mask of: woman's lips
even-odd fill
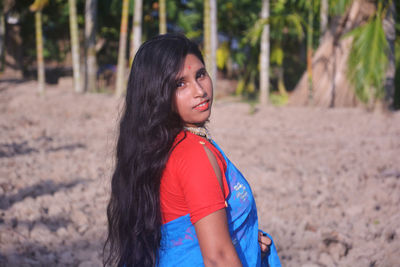
[[[194,107],[194,109],[201,111],[204,111],[208,109],[209,107],[209,100],[206,100],[202,102]]]

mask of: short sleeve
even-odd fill
[[[220,209],[225,208],[225,201],[223,193],[213,168],[210,162],[203,145],[197,142],[193,142],[190,146],[187,146],[181,155],[177,158],[176,165],[177,166],[176,173],[180,185],[190,214],[191,220],[193,224],[202,218]]]

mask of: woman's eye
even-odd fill
[[[178,83],[177,81],[177,88],[182,87],[184,86],[184,82],[183,81],[179,81]]]
[[[203,71],[197,74],[197,78],[202,78],[206,76],[206,73],[207,72]]]

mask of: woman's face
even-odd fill
[[[213,88],[211,79],[207,72],[203,63],[193,54],[188,54],[185,59],[183,67],[178,76],[177,83],[177,87],[174,99],[174,106],[175,110],[183,121],[185,126],[190,127],[202,126],[210,116],[213,96]]]

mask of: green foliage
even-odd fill
[[[236,92],[235,90],[236,95],[239,95],[243,93],[245,89],[246,83],[246,82],[244,78],[240,78],[238,82],[238,84],[236,88]]]
[[[179,11],[179,9],[176,1],[166,1],[167,19],[167,20],[174,21],[174,20],[176,16]]]
[[[397,63],[396,66],[395,82],[395,86],[394,101],[393,106],[395,110],[399,110],[400,108],[400,63]],[[397,51],[399,51],[398,49]]]
[[[241,67],[245,70],[241,73],[239,77],[239,81],[238,85],[236,89],[236,95],[243,95],[249,98],[254,98],[257,93],[257,86],[259,77],[259,71],[258,60],[260,51],[259,46],[249,46],[245,43],[241,43],[240,47],[243,49],[244,53],[236,53],[236,58],[239,65]]]
[[[289,98],[288,94],[281,94],[274,92],[269,95],[269,99],[272,105],[273,104],[275,106],[283,106],[287,104],[289,100]]]
[[[247,0],[219,0],[218,3],[218,20],[219,24],[218,27],[219,31],[225,33],[230,43],[234,38],[241,39],[246,31],[257,21],[261,7],[261,1]]]
[[[397,64],[400,64],[400,19],[399,19],[395,26],[396,26],[396,32],[395,49],[395,59]]]
[[[350,3],[351,5],[352,1],[353,0],[330,0],[329,5],[329,13],[335,15],[342,15],[347,9]]]
[[[278,65],[279,66],[281,66],[283,62],[284,54],[283,49],[279,46],[274,46],[271,50],[271,63],[274,63]]]
[[[43,7],[42,14],[43,33],[44,49],[43,51],[45,60],[53,62],[63,62],[67,53],[70,49],[68,44],[69,34],[68,6],[67,1],[53,0]],[[28,10],[33,1],[31,0],[22,0],[20,1],[16,1],[15,9],[14,10],[20,14],[21,33],[21,37],[23,41],[23,60],[22,65],[25,71],[29,71],[29,69],[36,60],[36,50],[35,35],[34,22],[34,14]]]
[[[303,27],[306,23],[300,14],[294,13],[289,9],[285,8],[286,0],[280,0],[272,5],[271,13],[269,19],[258,19],[254,25],[248,30],[246,35],[245,40],[250,42],[253,46],[259,45],[260,40],[263,28],[266,24],[270,24],[270,37],[272,41],[278,42],[282,41],[284,37],[294,37],[299,39],[297,40],[302,40],[304,36],[304,32]]]
[[[384,95],[384,90],[383,85],[388,60],[387,57],[387,53],[388,45],[382,25],[382,10],[380,4],[375,16],[370,19],[368,23],[351,31],[348,35],[354,38],[348,61],[348,77],[350,81],[354,86],[357,97],[364,103],[369,103],[373,102],[377,99],[382,99]]]
[[[247,57],[246,63],[246,67],[243,79],[244,83],[259,80],[258,73],[259,49],[262,31],[264,26],[269,23],[270,27],[270,45],[271,49],[270,60],[271,64],[274,64],[279,67],[283,64],[285,56],[284,47],[286,43],[301,42],[304,37],[304,29],[306,24],[302,16],[295,7],[297,7],[298,3],[292,3],[291,0],[278,0],[274,1],[271,1],[270,15],[268,19],[257,19],[256,21],[247,31],[241,42],[242,46],[250,45],[252,51],[257,51],[254,57]],[[242,88],[238,88],[237,92],[246,92],[247,85],[245,84]],[[252,79],[245,78],[248,76],[254,78]],[[272,75],[271,78],[277,78]],[[252,63],[257,61],[257,64]],[[255,77],[252,76],[253,72]],[[254,73],[255,68],[256,73]]]
[[[201,27],[200,24],[202,17],[200,13],[192,12],[188,12],[185,14],[184,12],[180,12],[178,16],[178,20],[177,23],[183,30],[188,38],[193,39],[199,38],[201,37],[203,32]]]
[[[262,1],[246,0],[218,0],[217,4],[218,14],[218,30],[220,38],[220,45],[217,52],[217,64],[219,69],[225,71],[229,68],[239,81],[236,93],[250,97],[256,96],[258,92],[259,68],[259,45],[262,29],[266,23],[270,23],[271,70],[270,72],[272,91],[278,91],[278,81],[277,69],[284,69],[285,76],[284,81],[289,90],[293,88],[305,68],[305,32],[309,26],[306,20],[311,9],[313,13],[313,41],[314,49],[318,44],[319,37],[320,0],[270,0],[270,18],[266,20],[259,20]],[[353,32],[355,42],[361,50],[351,53],[354,70],[352,74],[355,81],[373,84],[369,86],[358,86],[357,94],[367,102],[370,97],[370,88],[374,88],[372,94],[373,98],[379,97],[382,93],[382,79],[378,79],[384,70],[385,63],[382,52],[385,48],[380,22],[374,17],[367,26]],[[69,19],[68,0],[51,0],[43,10],[44,55],[47,62],[65,62],[66,56],[70,53],[69,34]],[[116,63],[120,30],[121,0],[99,1],[98,3],[97,40],[104,40],[104,44],[97,55],[99,65]],[[182,32],[201,44],[203,33],[203,10],[204,0],[166,0],[168,32]],[[33,15],[28,8],[35,0],[19,0],[15,2],[16,12],[20,14],[21,22],[21,35],[23,39],[23,66],[29,67],[36,60]],[[158,0],[143,1],[143,41],[158,33]],[[329,0],[329,13],[334,16],[343,14],[352,0]],[[84,23],[84,10],[85,0],[77,0],[79,26],[82,38]],[[129,30],[131,29],[134,1],[130,0],[130,7]],[[400,65],[399,41],[396,43],[396,66]],[[361,39],[373,38],[373,42],[356,42],[357,38]],[[396,74],[396,84],[399,88],[399,75]],[[400,31],[400,24],[396,23],[396,28]],[[277,98],[273,93],[270,98]],[[367,58],[359,59],[367,54]],[[400,5],[396,4],[398,11]]]
[[[230,56],[230,52],[229,43],[227,42],[223,42],[219,47],[217,50],[216,55],[216,61],[218,69],[223,70],[228,63],[229,58]]]
[[[177,26],[188,38],[193,39],[200,39],[203,34],[203,0],[193,0],[191,1],[185,1],[185,3],[180,5],[178,11],[176,15],[177,21]]]
[[[34,12],[41,11],[42,11],[44,7],[48,5],[49,1],[50,0],[35,0],[33,4],[29,6],[30,11]]]
[[[393,105],[394,109],[399,110],[400,108],[400,20],[397,20],[396,27],[396,32],[395,49],[396,65],[395,82],[394,80],[395,88],[394,101]],[[397,14],[400,14],[400,6],[398,3],[396,6],[397,10]]]
[[[315,14],[318,14],[320,9],[320,0],[289,0],[290,3],[295,6],[299,8],[300,8],[301,12],[303,12],[308,13],[312,8],[312,12]]]

